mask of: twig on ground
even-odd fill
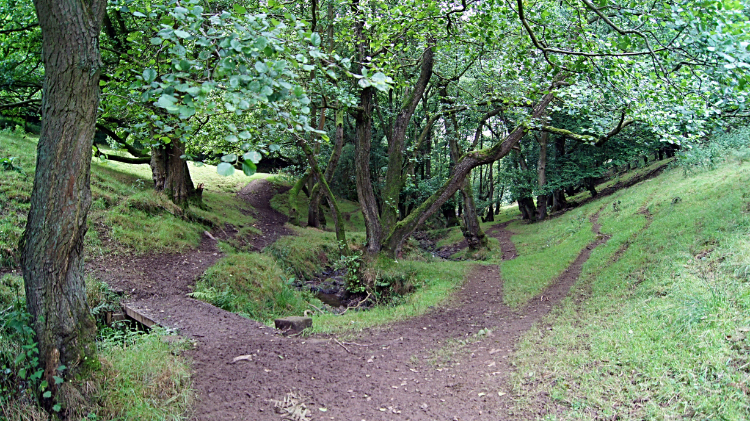
[[[338,339],[333,338],[333,342],[334,341],[343,348],[344,348],[347,353],[352,354],[352,353],[344,344],[337,340]]]
[[[369,298],[371,294],[369,291],[364,299],[360,300],[356,306],[351,307],[347,307],[340,315],[344,315],[348,310],[353,309],[359,308],[362,303],[366,302]]]

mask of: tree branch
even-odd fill
[[[11,33],[27,31],[28,30],[39,26],[39,22],[36,22],[23,27],[17,28],[8,29],[0,30],[0,35],[8,34]]]

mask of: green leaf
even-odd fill
[[[152,82],[156,79],[157,73],[153,68],[148,68],[144,70],[142,75],[145,82],[150,84]]]
[[[246,130],[241,132],[238,135],[240,139],[246,140],[250,138],[251,136],[251,134]]]
[[[235,143],[239,141],[238,137],[236,135],[232,134],[225,136],[225,140],[231,143]]]
[[[280,150],[280,146],[276,144],[273,144],[269,145],[269,150],[272,152],[278,152]]]
[[[190,37],[191,36],[190,33],[187,32],[183,30],[178,30],[180,29],[176,30],[175,29],[174,33],[177,37],[185,39]]]
[[[253,162],[249,161],[243,161],[242,166],[243,173],[247,176],[251,176],[255,174],[257,169],[257,167]]]
[[[57,376],[53,376],[54,381],[56,385],[58,385],[64,382],[64,379],[61,377]]]
[[[238,14],[243,15],[247,13],[247,9],[244,7],[238,4],[235,4],[233,7],[234,11]]]
[[[59,404],[54,404],[52,408],[54,412],[59,412],[61,409],[61,405]]]
[[[26,379],[26,368],[21,368],[18,372],[18,377],[22,379]]]
[[[217,173],[223,176],[229,176],[233,174],[235,169],[234,168],[231,164],[225,162],[221,162],[217,167]]]
[[[262,159],[262,157],[260,153],[256,151],[249,151],[243,155],[243,159],[247,160],[245,161],[250,161],[256,164]]]
[[[42,398],[51,398],[52,394],[52,392],[50,391],[45,391],[42,396],[44,397]]]
[[[320,45],[321,41],[321,38],[319,34],[315,32],[313,32],[310,37],[310,41],[312,45],[316,47]]]
[[[265,63],[261,62],[256,62],[255,64],[255,68],[260,74],[268,72],[269,68],[268,67]]]
[[[158,101],[157,101],[156,105],[169,111],[173,109],[176,111],[178,109],[175,105],[178,100],[174,96],[166,94],[162,94]]]
[[[154,37],[150,39],[150,43],[153,45],[160,45],[163,41],[163,39],[159,37]]]
[[[237,161],[237,155],[232,153],[232,154],[223,155],[221,158],[222,161],[228,163],[232,163]]]
[[[372,81],[376,82],[377,83],[385,83],[387,79],[386,75],[381,72],[377,72],[371,77]]]

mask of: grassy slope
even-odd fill
[[[577,290],[588,299],[579,302],[571,297],[547,318],[552,330],[543,323],[523,337],[515,362],[518,369],[512,381],[519,411],[531,402],[548,406],[550,419],[677,419],[684,416],[702,419],[748,419],[748,369],[750,344],[744,338],[750,324],[750,289],[747,283],[750,264],[748,198],[746,186],[750,180],[750,165],[731,164],[686,178],[679,169],[601,200],[602,232],[612,234],[609,243],[595,250],[585,267]],[[645,230],[648,212],[654,220]]]

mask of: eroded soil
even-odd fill
[[[212,237],[205,235],[199,249],[181,255],[125,256],[97,262],[94,272],[115,287],[127,291],[132,298],[130,304],[165,326],[179,329],[180,334],[196,339],[197,347],[188,353],[194,362],[193,385],[199,396],[193,416],[194,420],[280,420],[277,405],[307,416],[299,419],[334,420],[471,420],[532,419],[540,415],[539,411],[522,414],[510,414],[509,388],[505,381],[513,369],[508,363],[517,339],[566,295],[580,274],[581,267],[595,247],[607,240],[602,236],[585,248],[568,270],[538,297],[521,309],[515,310],[503,305],[503,287],[498,266],[478,264],[472,268],[464,284],[449,302],[422,316],[400,323],[347,336],[283,337],[274,329],[187,297],[190,288],[203,271],[221,256]],[[258,250],[290,232],[283,225],[286,217],[275,212],[267,203],[276,191],[270,183],[257,179],[239,193],[256,208],[257,225],[264,233],[254,240]],[[505,259],[513,259],[517,254],[504,223],[487,230],[489,234],[499,239]],[[595,233],[600,228],[593,218]]]

